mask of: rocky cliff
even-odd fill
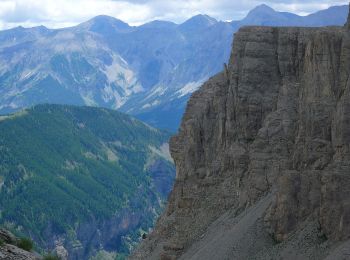
[[[176,182],[166,211],[159,220],[155,229],[134,254],[134,259],[342,259],[348,259],[350,255],[350,146],[350,23],[343,27],[300,28],[244,27],[236,34],[230,61],[223,72],[212,78],[193,94],[188,104],[179,133],[171,140],[171,150],[177,169]]]

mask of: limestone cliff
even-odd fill
[[[350,29],[348,23],[345,27],[303,28],[244,27],[236,34],[230,61],[223,72],[210,79],[191,97],[179,132],[171,141],[171,152],[177,168],[177,178],[168,206],[153,232],[132,256],[137,259],[343,259],[350,258],[350,123]]]

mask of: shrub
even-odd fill
[[[4,240],[0,239],[0,247],[4,245],[5,244]]]
[[[61,260],[59,259],[61,258],[56,255],[50,254],[48,254],[44,256],[43,259],[44,260]]]
[[[31,239],[27,238],[21,238],[17,244],[18,247],[22,249],[27,251],[31,251],[33,248],[33,241]]]

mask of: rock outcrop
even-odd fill
[[[9,260],[39,260],[43,258],[37,254],[30,252],[24,250],[16,246],[18,239],[11,233],[6,230],[2,229],[0,229],[0,259]]]
[[[212,78],[193,94],[188,104],[179,133],[171,141],[171,152],[177,168],[176,182],[166,211],[159,220],[155,229],[134,254],[134,259],[336,259],[349,259],[350,255],[350,78],[350,29],[348,24],[343,27],[301,28],[244,27],[236,34],[230,61],[224,71]]]

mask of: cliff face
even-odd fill
[[[154,231],[135,253],[134,258],[163,259],[174,259],[181,256],[185,259],[270,259],[281,258],[319,259],[345,256],[349,252],[350,222],[350,94],[350,30],[346,27],[307,28],[244,27],[236,34],[229,65],[219,74],[209,80],[190,98],[179,134],[171,139],[171,150],[177,169],[176,182],[166,211],[160,219]]]

